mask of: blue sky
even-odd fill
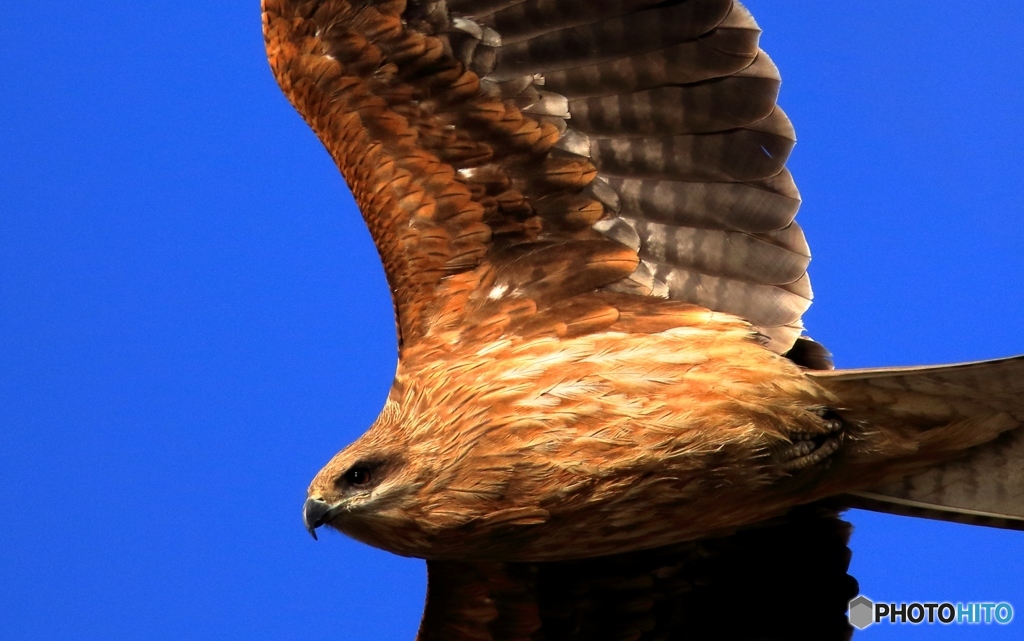
[[[0,25],[0,115],[0,628],[2,639],[289,639],[329,633],[337,638],[412,639],[423,603],[423,562],[393,557],[336,535],[313,542],[300,525],[306,483],[325,461],[372,422],[385,397],[396,362],[390,299],[375,251],[334,165],[276,87],[264,59],[257,2],[155,1],[146,3],[88,2],[12,3]],[[975,360],[1024,352],[1020,321],[1024,308],[1024,179],[1023,5],[989,1],[954,7],[933,2],[878,4],[759,0],[749,5],[765,31],[762,43],[784,74],[781,103],[796,125],[799,143],[789,164],[805,199],[800,219],[811,242],[816,303],[806,317],[811,335],[829,345],[841,367]],[[1006,628],[871,628],[857,638],[1019,639],[1024,621],[1024,534],[851,512],[855,572],[865,594],[879,600],[1005,600],[1017,606],[1018,619]]]

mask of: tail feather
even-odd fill
[[[809,372],[818,382],[838,396],[844,406],[839,413],[852,426],[847,455],[848,469],[866,479],[878,479],[877,483],[849,496],[851,506],[887,512],[1019,529],[1024,529],[1024,356],[945,366]]]

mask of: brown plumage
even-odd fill
[[[584,2],[577,0],[264,0],[264,27],[270,64],[282,89],[324,143],[350,186],[379,250],[394,298],[400,347],[399,366],[387,405],[366,434],[330,461],[311,483],[305,516],[311,529],[324,523],[383,549],[430,559],[431,585],[422,638],[659,638],[704,629],[687,594],[697,585],[756,583],[744,555],[759,541],[799,540],[823,527],[823,558],[845,559],[845,530],[821,508],[791,509],[833,497],[1014,525],[1024,519],[1024,481],[1021,477],[1024,361],[1018,359],[947,368],[835,372],[822,347],[801,336],[800,317],[810,303],[809,250],[794,217],[800,198],[784,164],[795,139],[791,124],[775,103],[780,76],[757,44],[758,28],[744,8],[731,0]],[[592,577],[587,585],[638,586],[637,620],[567,585],[577,575]],[[822,595],[839,610],[834,636],[848,633],[840,615],[852,585],[844,560],[829,564]],[[813,571],[805,566],[775,581],[796,596]],[[617,615],[621,633],[585,621],[587,608]],[[764,627],[721,638],[772,637],[784,631]],[[709,545],[714,568],[695,562]]]

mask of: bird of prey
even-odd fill
[[[279,85],[337,162],[375,240],[393,296],[399,342],[399,367],[386,405],[367,433],[328,462],[311,483],[303,515],[311,532],[323,524],[394,553],[428,559],[429,588],[420,639],[844,638],[850,631],[843,613],[857,586],[846,573],[848,529],[835,510],[852,505],[1019,528],[1024,524],[1024,358],[918,369],[833,370],[827,350],[802,334],[801,316],[810,303],[809,248],[794,218],[801,199],[785,164],[795,139],[791,123],[776,103],[780,75],[758,45],[759,29],[748,11],[732,0],[262,0],[268,59]],[[765,595],[805,604],[800,621],[773,618]],[[729,616],[738,602],[751,616]]]

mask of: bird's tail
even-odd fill
[[[878,479],[875,484],[850,496],[848,505],[889,512],[1024,530],[1024,356],[944,366],[808,372],[841,400],[840,416],[849,424],[842,483],[865,479]]]

